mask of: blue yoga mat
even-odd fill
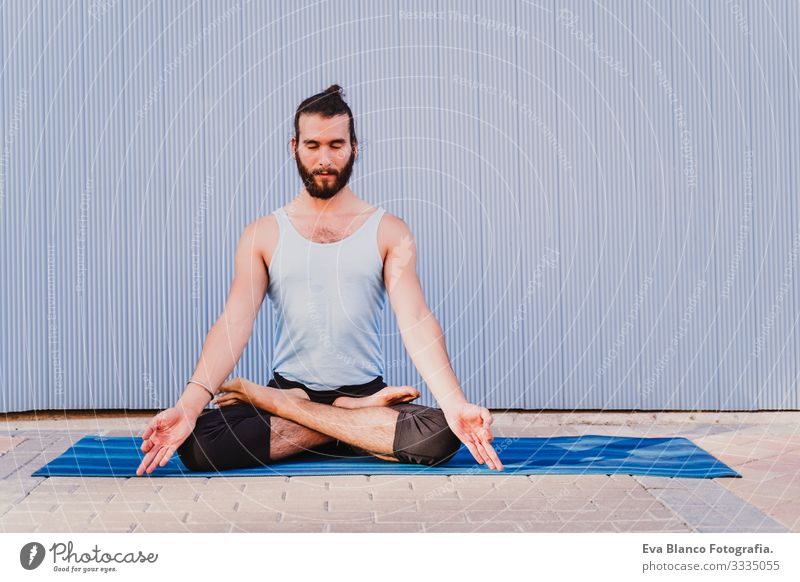
[[[370,457],[334,457],[308,452],[265,466],[216,472],[190,472],[175,453],[166,466],[157,468],[150,476],[155,477],[270,476],[381,474],[491,474],[495,475],[564,474],[620,474],[693,478],[742,477],[738,473],[685,438],[644,438],[586,435],[542,438],[496,437],[493,444],[505,468],[503,473],[478,465],[464,445],[447,464],[434,467],[398,463]],[[133,477],[143,456],[140,437],[119,437],[85,436],[60,456],[31,475],[40,476]]]

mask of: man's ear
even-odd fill
[[[297,159],[296,158],[296,147],[297,141],[295,136],[293,136],[290,141],[290,147],[292,154],[293,158]]]

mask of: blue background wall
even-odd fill
[[[496,408],[727,410],[798,408],[800,210],[798,203],[798,81],[800,8],[796,2],[603,2],[529,1],[409,3],[367,2],[160,2],[93,0],[70,2],[5,2],[0,5],[0,228],[0,410],[166,407],[178,397],[230,287],[234,248],[244,225],[294,198],[300,186],[288,147],[293,112],[300,100],[335,82],[345,86],[363,148],[351,185],[358,195],[406,219],[417,237],[420,273],[429,304],[442,323],[454,368],[470,398]],[[274,321],[267,299],[244,357],[234,372],[267,383]],[[387,304],[384,333],[388,382],[420,384]]]

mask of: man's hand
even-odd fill
[[[175,451],[191,435],[196,423],[196,418],[175,406],[157,414],[151,421],[142,435],[143,441],[141,450],[146,453],[136,472],[137,476],[141,476],[143,472],[152,473],[157,466],[165,466]]]
[[[222,385],[219,389],[219,393],[212,402],[220,407],[238,404],[247,404],[256,405],[261,387],[241,377],[238,377]]]
[[[481,464],[486,463],[490,469],[503,470],[503,466],[491,444],[493,437],[489,428],[493,420],[489,409],[465,402],[448,409],[442,409],[452,431],[466,446],[475,459]]]

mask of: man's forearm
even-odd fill
[[[447,351],[443,332],[439,323],[434,315],[430,311],[418,320],[410,320],[399,322],[401,334],[406,348],[415,366],[442,409],[463,403],[466,399],[451,365]]]
[[[216,392],[219,387],[230,374],[238,361],[247,343],[253,324],[238,324],[228,323],[223,314],[215,323],[210,330],[205,340],[200,357],[191,378],[201,382]],[[198,416],[211,400],[211,395],[203,388],[195,384],[188,384],[176,406],[181,407],[189,413]]]

